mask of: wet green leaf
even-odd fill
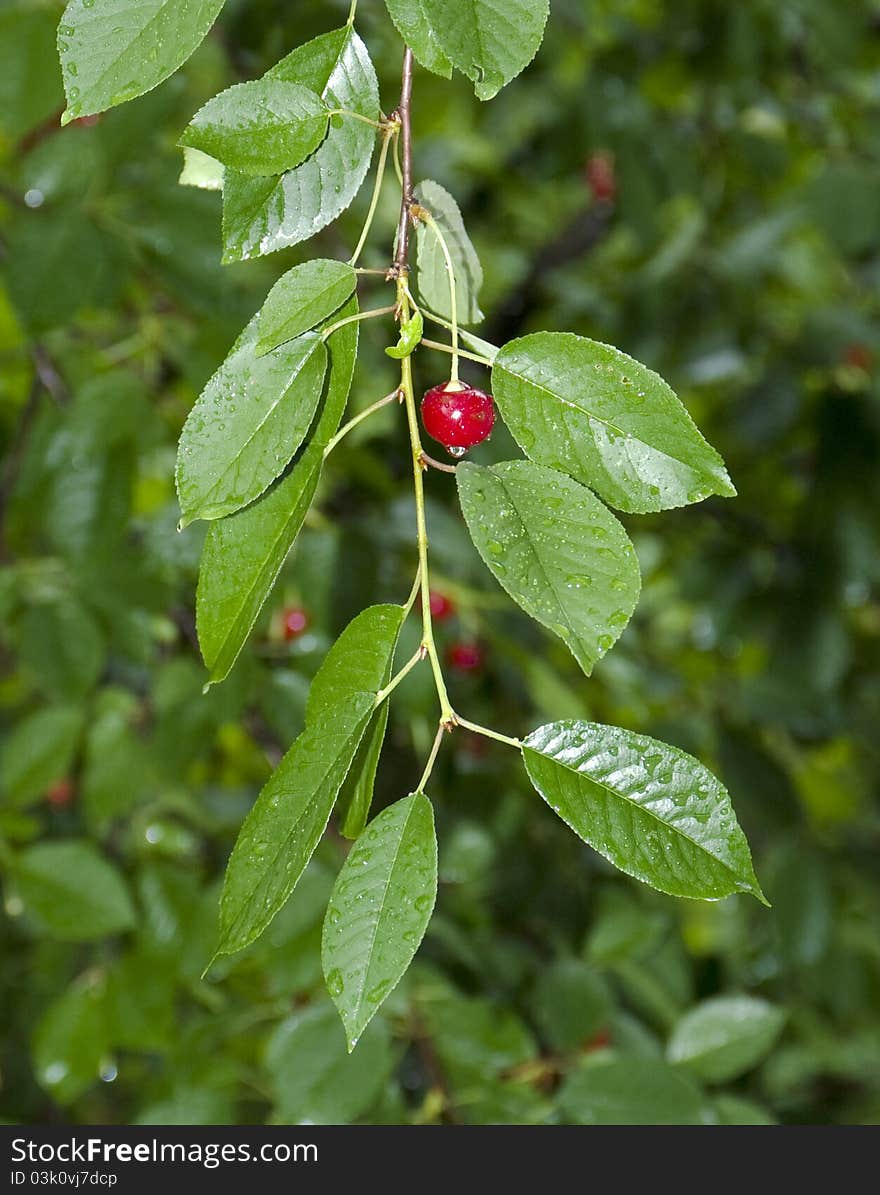
[[[525,461],[514,461],[487,468],[468,463],[458,465],[457,478],[463,513],[477,550],[500,584],[527,613],[562,638],[586,674],[620,636],[637,602],[640,586],[638,563],[631,544],[618,521],[589,490],[556,471]]]
[[[340,820],[340,831],[345,838],[356,839],[364,829],[372,802],[377,769],[385,738],[390,706],[387,700],[375,714],[368,731],[365,735],[339,796],[337,807]]]
[[[266,78],[234,85],[208,101],[195,115],[179,141],[180,145],[197,149],[219,161],[226,167],[251,175],[277,175],[300,164],[318,147],[325,134],[329,118],[329,109],[317,93],[299,84],[279,79]]]
[[[228,170],[225,178],[223,222],[224,261],[231,262],[266,254],[309,238],[343,212],[354,199],[367,172],[375,143],[375,130],[357,118],[334,116],[325,140],[311,158],[277,178],[256,178]],[[295,50],[268,72],[267,78],[297,83],[318,93],[329,108],[356,112],[374,121],[379,115],[378,83],[367,49],[356,33],[347,26],[316,38]]]
[[[504,5],[491,0],[422,0],[422,6],[434,35],[444,54],[473,82],[477,96],[484,101],[490,99],[529,64],[540,46],[549,10],[548,0],[505,0]]]
[[[243,824],[228,864],[221,901],[219,954],[233,953],[256,939],[287,900],[323,834],[337,796],[374,710],[376,693],[387,683],[404,614],[402,606],[370,606],[355,618],[338,638],[313,680],[306,711],[306,727],[273,773]]]
[[[559,1096],[560,1107],[568,1123],[588,1125],[693,1125],[705,1123],[702,1095],[691,1079],[661,1061],[644,1057],[618,1057],[601,1062],[591,1062],[574,1071],[565,1081]]]
[[[542,726],[526,738],[522,755],[532,783],[551,808],[583,839],[623,871],[670,895],[714,900],[740,891],[764,899],[753,870],[748,844],[738,824],[725,788],[699,761],[672,746],[624,729],[570,719]]]
[[[314,328],[338,310],[354,293],[358,277],[353,268],[345,262],[327,259],[315,259],[294,267],[284,274],[272,288],[260,312],[257,351],[261,355]]]
[[[181,66],[201,43],[223,6],[223,0],[70,0],[62,15],[58,30],[58,47],[67,99],[64,121],[105,110],[141,95],[155,87]]]
[[[240,509],[258,497],[284,469],[306,435],[321,394],[327,359],[325,347],[317,333],[308,333],[264,356],[257,356],[258,316],[254,316],[237,340],[225,362],[207,384],[186,421],[180,439],[176,475],[183,527],[198,518],[216,519]]]
[[[440,48],[438,40],[428,20],[423,0],[385,0],[387,10],[403,41],[411,48],[416,59],[423,67],[447,79],[452,76],[452,64]]]
[[[441,185],[431,180],[423,180],[416,189],[416,200],[430,212],[438,226],[448,249],[455,277],[457,316],[459,322],[466,325],[478,322],[484,317],[477,300],[483,281],[482,267],[466,230],[456,201]],[[419,297],[426,307],[447,320],[451,319],[451,304],[450,283],[444,256],[436,234],[426,223],[417,225],[417,269],[416,274]]]
[[[661,377],[615,348],[569,333],[539,332],[507,343],[495,357],[492,373],[493,393],[503,419],[524,452],[534,460],[560,470],[591,487],[611,505],[627,512],[650,512],[697,502],[712,494],[732,496],[736,493],[720,457],[701,435],[682,404]]]
[[[109,1044],[106,1003],[106,982],[101,974],[87,973],[74,982],[69,989],[52,1002],[40,1018],[34,1033],[32,1052],[34,1071],[38,1082],[58,1104],[69,1104],[99,1080],[103,1062],[107,1060]]]
[[[299,532],[316,490],[323,463],[323,450],[339,426],[347,401],[353,376],[358,342],[358,324],[354,321],[331,334],[326,343],[329,361],[323,405],[310,443],[290,472],[248,507],[210,525],[203,549],[196,605],[199,644],[213,684],[225,678],[237,658]],[[354,296],[339,313],[341,317],[358,311]]]
[[[437,847],[431,802],[420,792],[393,803],[372,820],[357,840],[339,874],[329,902],[323,928],[322,957],[326,985],[338,1009],[352,1050],[364,1029],[408,967],[424,935],[433,910],[437,889]]]

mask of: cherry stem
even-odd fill
[[[518,749],[522,748],[522,741],[495,731],[457,716],[457,724],[463,728]]]
[[[388,685],[378,692],[375,699],[375,706],[378,707],[402,681],[409,673],[418,664],[425,658],[425,651],[421,646],[391,680]]]
[[[456,280],[450,253],[445,239],[433,215],[426,209],[420,206],[418,210],[419,219],[429,227],[437,239],[443,255],[449,282],[452,344],[451,348],[452,358],[450,373],[450,381],[458,382],[458,356],[459,358]]]
[[[417,567],[412,587],[406,602],[403,607],[405,612],[405,616],[409,614],[412,609],[419,594],[420,590],[421,566]]]
[[[321,333],[321,337],[322,341],[326,341],[334,332],[349,324],[383,316],[395,312],[395,306],[391,305],[359,313],[339,320]]]
[[[346,23],[349,27],[353,26],[355,19],[358,2],[358,0],[351,0],[351,4],[348,18]]]
[[[428,757],[425,768],[419,781],[416,790],[423,793],[426,785],[430,777],[440,749],[443,738],[449,728],[450,727],[441,720]]]
[[[430,456],[423,450],[420,456],[420,462],[423,464],[444,472],[454,474],[456,471],[456,466],[452,466],[441,462]]]
[[[388,405],[396,399],[400,401],[401,395],[399,389],[395,390],[381,398],[347,421],[325,447],[323,453],[324,460],[341,440],[352,430],[377,411]]]
[[[428,348],[443,352],[448,354],[451,353],[455,357],[462,357],[476,362],[488,367],[492,367],[492,361],[487,358],[460,348],[454,347],[425,338],[421,339],[420,344]],[[457,381],[457,377],[450,379]]]
[[[386,125],[382,135],[382,140],[374,187],[364,225],[355,249],[349,260],[348,265],[355,266],[363,249],[370,231],[377,208],[383,182],[389,145],[398,126],[396,124]]]

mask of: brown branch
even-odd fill
[[[407,270],[409,239],[410,211],[413,204],[412,151],[411,122],[411,108],[413,57],[411,49],[407,46],[404,51],[400,100],[396,113],[400,123],[402,187],[401,206],[397,235],[397,246],[392,274],[398,276]]]

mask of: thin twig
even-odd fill
[[[447,473],[456,473],[456,466],[449,465],[441,462],[432,457],[422,450],[419,460],[422,464]]]
[[[398,273],[406,271],[408,258],[410,211],[413,201],[411,110],[413,64],[413,55],[411,49],[407,46],[404,51],[400,100],[397,111],[400,127],[402,184],[401,205],[397,236],[397,243],[394,266]]]
[[[322,454],[325,459],[341,440],[358,425],[376,412],[395,400],[401,401],[401,393],[399,389],[395,390],[381,398],[350,419],[325,446]]]

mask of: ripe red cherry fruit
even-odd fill
[[[491,433],[496,418],[492,396],[482,391],[459,382],[448,382],[426,391],[421,404],[422,420],[428,434],[443,445],[454,456],[462,456],[470,448],[484,441]]]
[[[448,597],[441,593],[432,590],[430,593],[430,611],[434,621],[441,623],[449,619],[455,612],[455,605]]]
[[[459,672],[470,673],[478,671],[482,668],[484,661],[484,653],[482,648],[479,644],[471,642],[458,642],[451,645],[448,651],[448,660],[450,667]]]
[[[286,641],[295,640],[305,632],[311,623],[306,611],[298,607],[291,607],[284,610],[283,621],[283,636]]]

